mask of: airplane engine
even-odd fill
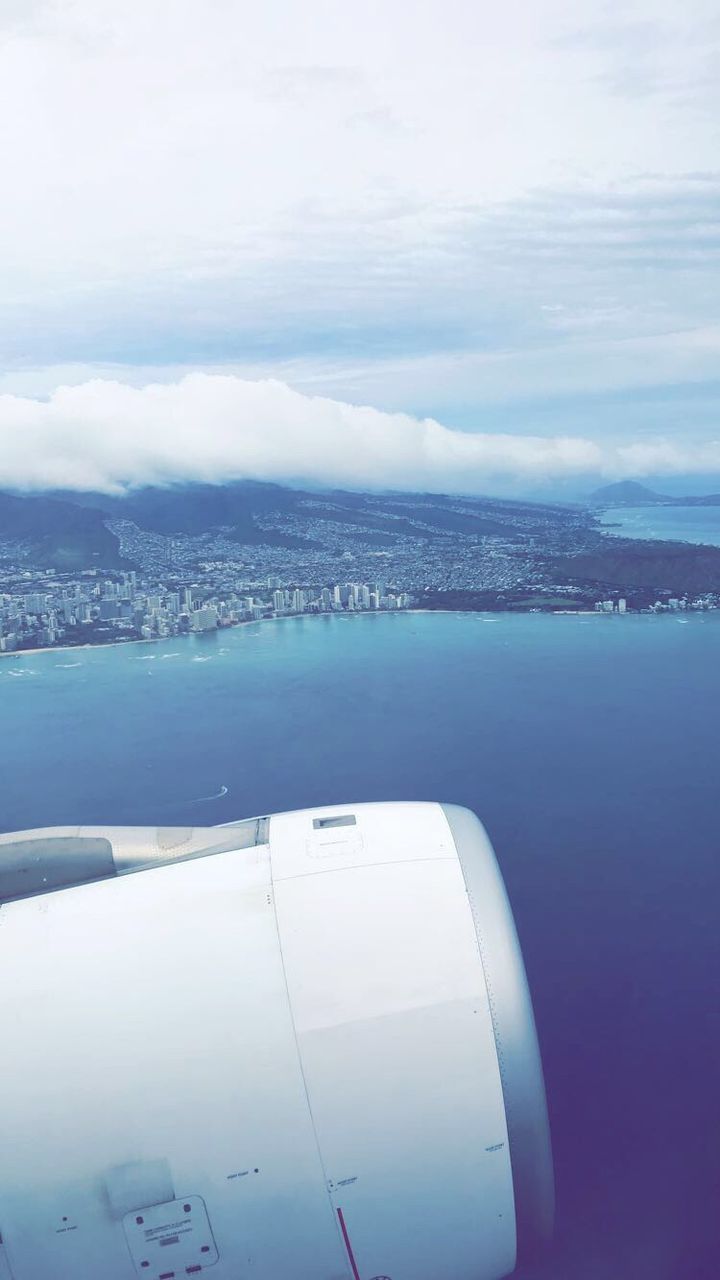
[[[500,1280],[552,1230],[553,1176],[544,1086],[532,1009],[512,915],[491,846],[478,819],[465,808],[429,803],[379,803],[311,809],[209,828],[51,828],[0,836],[0,1278],[14,1280],[179,1280],[209,1272],[217,1280]]]

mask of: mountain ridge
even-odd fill
[[[145,486],[119,495],[58,490],[45,494],[0,493],[0,540],[25,544],[27,562],[58,569],[94,566],[105,568],[127,567],[129,562],[121,553],[121,539],[113,529],[114,522],[128,521],[144,533],[168,537],[199,538],[220,531],[228,542],[251,546],[263,546],[310,551],[318,545],[310,533],[295,533],[291,526],[314,512],[320,524],[334,521],[353,525],[356,540],[381,547],[403,535],[410,539],[421,536],[418,521],[441,534],[468,533],[493,536],[504,533],[506,514],[558,512],[562,505],[487,498],[463,498],[446,494],[368,493],[339,490],[308,490],[259,481],[234,481],[223,485],[196,483],[167,486]]]
[[[65,572],[93,567],[104,568],[118,568],[131,567],[121,553],[119,539],[107,528],[103,513],[91,507],[83,507],[46,495],[22,495],[0,492],[0,539],[24,548],[29,563],[37,563]]]

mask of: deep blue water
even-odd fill
[[[514,907],[534,997],[546,1071],[558,1182],[558,1230],[552,1258],[531,1275],[564,1280],[716,1280],[720,1272],[720,826],[718,806],[720,614],[676,618],[411,615],[299,619],[156,644],[0,659],[0,829],[60,823],[208,823],[310,804],[390,798],[444,799],[469,805],[483,817],[495,845]]]
[[[601,513],[601,523],[610,526],[606,532],[624,536],[654,540],[684,541],[709,545],[720,545],[720,506],[696,507],[651,506],[634,508],[612,508]]]

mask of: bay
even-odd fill
[[[621,536],[651,540],[683,541],[699,544],[720,546],[720,506],[666,506],[610,508],[600,514],[601,523],[606,526],[605,532]]]

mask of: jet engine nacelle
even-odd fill
[[[529,994],[512,916],[491,846],[474,814],[451,805],[386,803],[306,810],[214,828],[57,828],[0,836],[0,1275],[21,1280],[177,1280],[208,1271],[218,1280],[496,1280],[514,1270],[517,1251],[549,1234],[553,1211],[552,1171],[544,1086]]]

